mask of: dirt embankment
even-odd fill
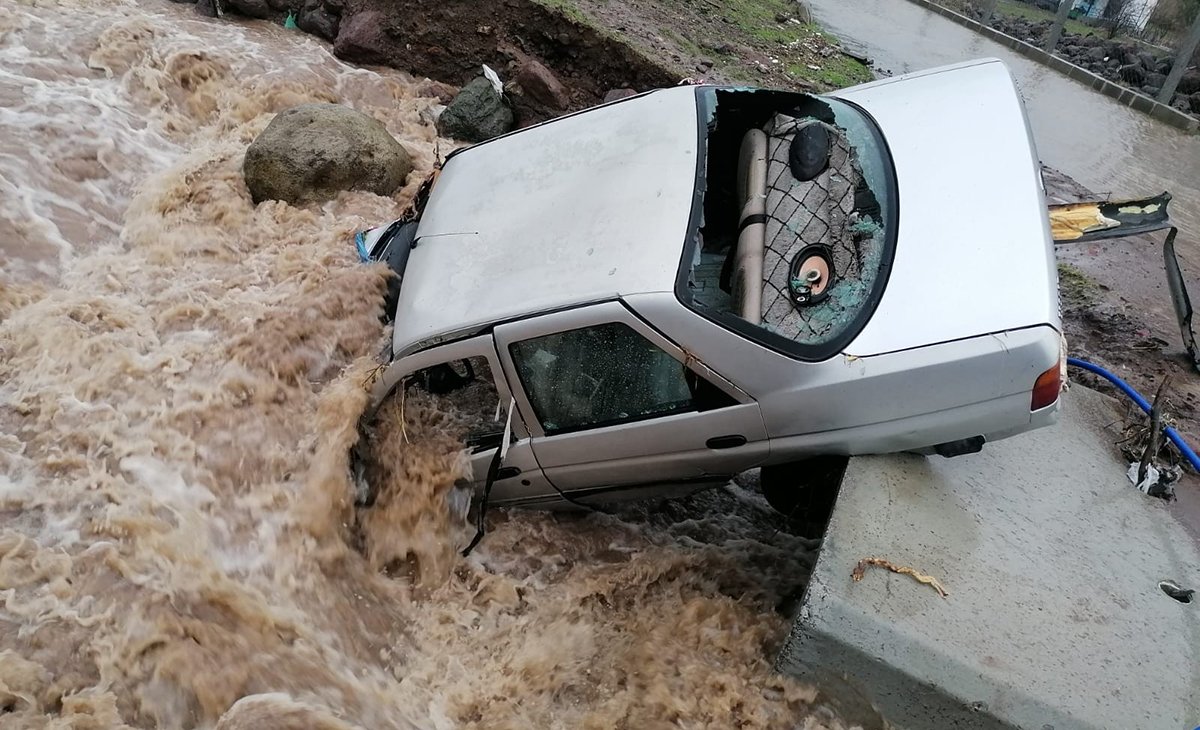
[[[533,58],[552,70],[567,89],[573,109],[598,103],[609,90],[619,88],[645,89],[673,85],[680,80],[679,75],[618,39],[608,35],[564,11],[526,0],[480,3],[473,0],[442,0],[436,4],[419,0],[351,0],[346,4],[334,46],[337,56],[355,63],[387,65],[459,86],[479,74],[481,64],[487,64],[509,79],[524,62]]]
[[[599,0],[505,0],[491,3],[457,0],[174,0],[194,3],[200,15],[224,13],[282,21],[290,14],[299,29],[331,41],[338,58],[357,64],[389,66],[459,87],[479,74],[482,63],[491,66],[507,82],[535,60],[564,86],[567,104],[548,105],[516,97],[519,125],[600,103],[608,92],[621,89],[643,90],[674,85],[687,78],[720,83],[737,83],[784,89],[829,90],[867,81],[874,77],[864,60],[844,51],[839,43],[813,24],[805,6],[796,0],[650,0],[616,3]],[[454,89],[437,86],[436,94],[447,98]]]

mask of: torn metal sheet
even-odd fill
[[[1135,200],[1113,201],[1094,201],[1048,206],[1052,236],[1056,243],[1071,243],[1121,237],[1162,230],[1171,226],[1168,209],[1168,205],[1172,197],[1168,191],[1153,197]]]
[[[1165,242],[1163,252],[1168,284],[1185,348],[1194,366],[1200,370],[1200,352],[1197,348],[1195,331],[1193,325],[1193,310],[1176,254],[1174,244],[1178,229],[1172,228],[1169,233]]]
[[[1167,280],[1185,348],[1194,366],[1200,370],[1200,355],[1193,326],[1193,311],[1183,274],[1176,255],[1174,244],[1178,229],[1173,226],[1168,209],[1172,196],[1168,191],[1155,196],[1142,199],[1118,201],[1093,201],[1049,206],[1048,211],[1053,239],[1057,244],[1083,242],[1124,237],[1168,229],[1163,251]]]

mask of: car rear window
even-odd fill
[[[711,88],[698,91],[704,155],[696,177],[702,196],[693,217],[692,237],[684,257],[676,293],[686,305],[773,348],[802,359],[820,360],[838,353],[865,326],[881,296],[893,258],[897,219],[894,173],[886,143],[874,121],[859,107],[838,99],[781,92]]]

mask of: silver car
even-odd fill
[[[1056,273],[1039,165],[1021,100],[1003,63],[985,60],[870,83],[824,96],[740,88],[685,86],[651,92],[543,123],[454,153],[409,217],[358,236],[363,259],[386,261],[396,272],[388,307],[395,320],[391,358],[373,385],[377,405],[399,388],[427,390],[448,397],[472,384],[473,429],[467,435],[479,490],[489,481],[492,503],[532,505],[639,497],[720,484],[741,471],[763,466],[763,489],[774,505],[790,505],[803,486],[827,479],[849,455],[895,452],[958,455],[1055,421],[1063,367]]]

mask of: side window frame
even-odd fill
[[[495,347],[513,396],[531,437],[536,438],[563,436],[612,427],[617,424],[572,429],[547,436],[527,394],[511,355],[510,345],[517,342],[551,334],[615,322],[625,325],[720,390],[740,404],[756,402],[751,397],[661,334],[619,301],[608,301],[550,313],[515,322],[498,325],[494,328]],[[663,416],[653,416],[641,422],[650,421]]]
[[[389,392],[404,387],[408,380],[420,370],[440,364],[478,357],[484,358],[487,362],[502,405],[507,406],[513,395],[508,383],[506,370],[500,360],[491,335],[482,335],[434,347],[411,354],[393,363],[384,376]],[[532,436],[518,410],[513,419],[513,434],[516,441]]]

